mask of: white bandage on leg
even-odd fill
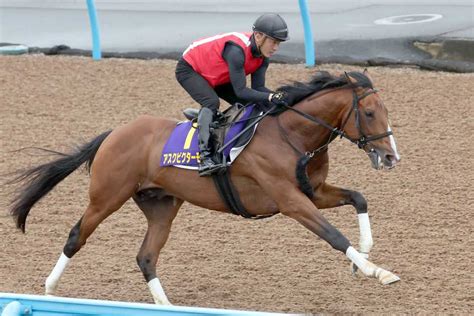
[[[368,213],[362,213],[358,214],[360,233],[360,238],[359,243],[360,251],[365,254],[369,253],[373,245],[373,242],[369,218]]]
[[[396,282],[400,280],[400,278],[394,274],[377,266],[364,258],[360,253],[351,246],[346,250],[346,255],[366,276],[371,277],[377,278],[383,285],[390,284]]]
[[[346,255],[365,275],[370,277],[374,277],[377,267],[373,264],[364,258],[364,256],[351,246],[346,250]]]
[[[62,253],[55,266],[46,280],[45,285],[45,294],[48,295],[52,295],[55,293],[59,280],[64,272],[70,260],[64,253]]]
[[[163,305],[172,305],[169,301],[164,291],[158,278],[154,278],[147,283],[150,291],[153,297],[156,304]]]

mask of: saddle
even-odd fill
[[[232,183],[230,177],[230,171],[229,167],[250,141],[256,130],[258,123],[264,116],[263,111],[257,106],[252,104],[244,106],[238,103],[232,106],[223,112],[218,112],[215,120],[211,125],[211,143],[216,160],[224,166],[218,172],[211,175],[218,192],[220,196],[232,213],[238,215],[248,218],[258,219],[267,217],[272,215],[256,216],[248,213],[241,202],[239,196]],[[189,121],[179,123],[173,132],[164,148],[161,163],[162,166],[171,165],[177,167],[189,169],[198,169],[198,164],[197,159],[199,158],[197,142],[196,123],[199,111],[198,109],[188,108],[182,112]],[[183,143],[183,138],[185,138],[184,145],[181,150],[191,150],[187,152],[172,153],[170,149],[175,144]],[[173,155],[177,155],[176,160]]]
[[[210,145],[216,161],[225,165],[232,163],[241,151],[231,150],[234,148],[239,148],[249,143],[254,133],[257,126],[253,121],[261,115],[262,111],[257,106],[253,105],[245,106],[239,103],[234,104],[223,112],[217,112],[215,119],[211,124],[211,138]],[[187,119],[194,123],[197,121],[199,110],[194,108],[186,108],[183,113]]]
[[[212,150],[216,155],[216,161],[220,161],[226,166],[230,165],[238,156],[249,142],[256,129],[256,122],[262,113],[257,106],[252,104],[246,106],[236,105],[230,108],[226,111],[217,115],[216,119],[211,125],[211,140]],[[197,170],[199,163],[199,152],[196,116],[199,110],[193,109],[185,109],[185,115],[189,120],[178,123],[168,139],[163,149],[160,165]]]

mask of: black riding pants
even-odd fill
[[[194,70],[191,65],[182,58],[178,61],[175,73],[176,74],[176,78],[183,88],[188,92],[191,97],[203,107],[210,108],[215,115],[220,105],[219,97],[223,99],[227,102],[232,105],[237,102],[244,103],[247,103],[237,97],[231,84],[226,84],[217,86],[214,88],[210,86],[206,79]]]

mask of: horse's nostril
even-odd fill
[[[400,160],[394,155],[389,154],[385,155],[385,160],[388,162],[392,163],[396,163]]]

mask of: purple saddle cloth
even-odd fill
[[[165,144],[161,157],[160,166],[173,166],[190,169],[198,169],[199,159],[198,134],[197,124],[190,121],[184,121],[178,123]],[[248,119],[251,115],[255,107],[253,104],[245,107],[244,112],[240,118],[235,122],[232,125],[225,136],[224,144],[226,144],[241,131],[248,123]],[[248,143],[250,139],[245,143],[237,154],[230,154],[234,146],[240,139],[235,140],[225,148],[223,152],[226,162],[232,162],[240,152]]]

